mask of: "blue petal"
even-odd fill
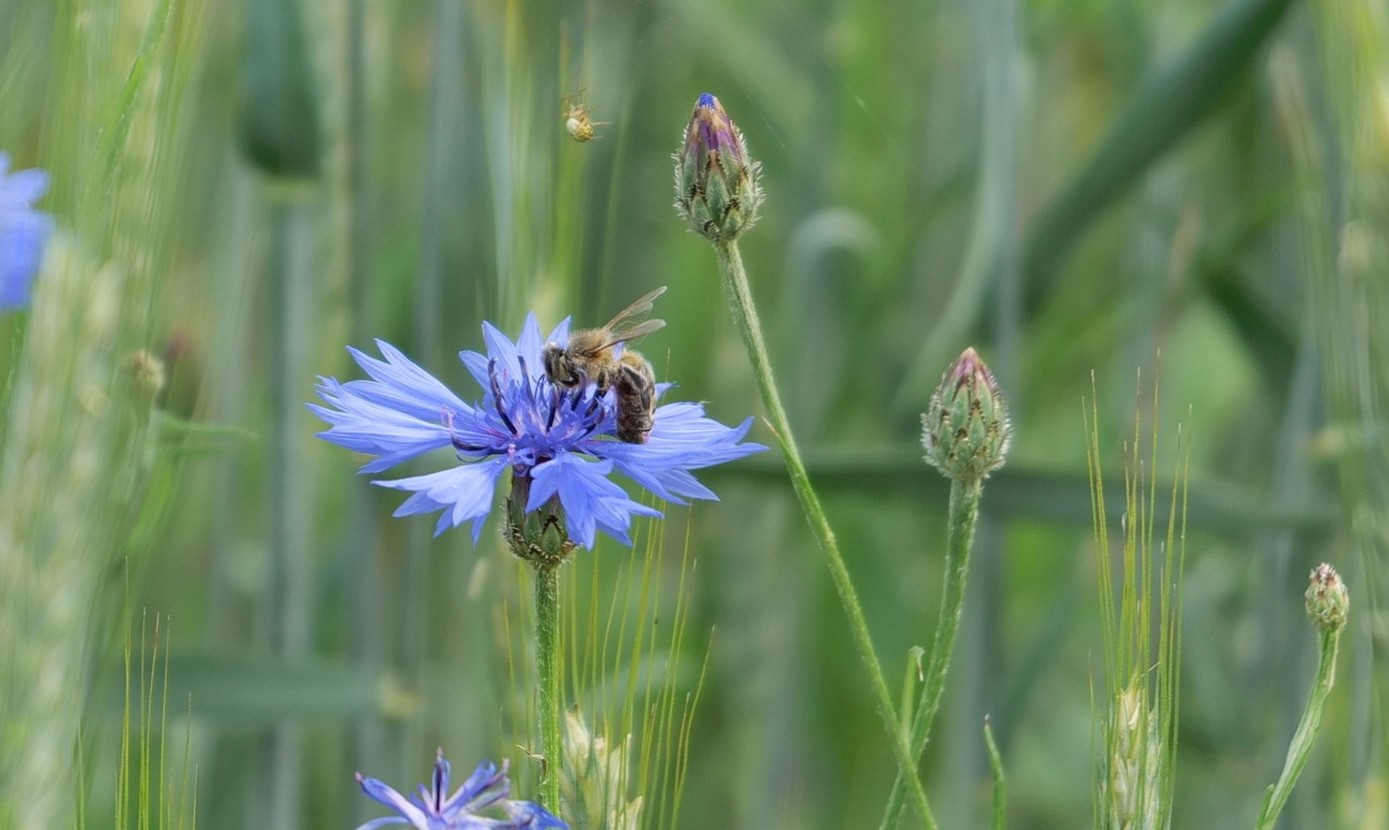
[[[751,427],[752,419],[748,418],[736,428],[730,428],[704,416],[702,406],[694,403],[678,403],[659,407],[655,413],[653,430],[647,443],[637,444],[591,438],[582,442],[581,448],[592,455],[612,460],[621,472],[662,499],[680,503],[687,498],[716,500],[716,495],[687,471],[733,460],[767,449],[761,444],[739,442]]]
[[[30,169],[17,172],[6,177],[0,170],[0,211],[26,209],[46,193],[50,182],[49,175],[46,171],[38,169]]]
[[[645,465],[629,463],[621,459],[614,459],[617,469],[624,474],[662,499],[678,504],[685,504],[689,498],[717,501],[717,495],[702,484],[688,471],[680,468],[652,469]]]
[[[477,352],[469,350],[464,350],[459,352],[460,359],[485,393],[490,390],[489,365],[489,358]]]
[[[527,507],[528,512],[538,508],[557,493],[565,512],[567,528],[572,540],[583,547],[592,549],[596,529],[600,527],[630,546],[627,531],[634,515],[661,516],[659,511],[630,500],[620,486],[607,478],[613,467],[612,461],[584,461],[575,453],[563,453],[552,460],[536,466],[531,472],[532,485]]]
[[[509,794],[510,786],[505,765],[500,772],[494,763],[484,759],[470,776],[448,800],[445,805],[444,814],[471,813],[483,810],[503,799]]]
[[[30,211],[5,211],[0,205],[0,310],[28,306],[31,284],[39,270],[45,248],[52,232],[52,220],[46,214]]]
[[[590,441],[585,443],[584,450],[600,456],[616,459],[626,467],[642,467],[652,472],[675,468],[696,469],[734,460],[765,450],[765,446],[752,442],[738,443],[752,424],[750,417],[737,428],[726,427],[711,419],[693,413],[700,410],[697,405],[673,404],[658,408],[653,419],[653,429],[647,444],[634,444],[612,441]],[[675,418],[669,417],[669,410],[675,410]]]
[[[487,356],[498,363],[499,371],[516,372],[518,352],[514,343],[489,322],[483,322],[483,329],[484,339],[487,349]]]
[[[374,778],[364,777],[359,776],[359,782],[363,791],[371,798],[401,814],[405,820],[419,828],[427,828],[427,817],[423,811],[393,788]],[[404,823],[398,821],[386,823]],[[378,822],[384,821],[378,818]]]
[[[539,805],[531,802],[521,801],[509,801],[506,805],[508,816],[514,823],[509,826],[522,830],[569,830],[569,825]]]
[[[345,385],[363,398],[385,407],[394,409],[426,421],[437,421],[444,410],[462,413],[472,412],[472,408],[461,400],[439,380],[420,367],[386,341],[378,339],[376,343],[386,360],[381,361],[351,347],[347,349],[354,359],[376,382],[352,381]]]
[[[308,403],[309,410],[330,425],[330,429],[318,434],[322,439],[354,451],[383,457],[363,467],[364,471],[377,471],[429,451],[450,445],[454,439],[473,445],[490,446],[494,438],[479,428],[476,415],[470,410],[465,413],[436,413],[433,421],[426,421],[360,394],[364,384],[374,384],[368,381],[355,381],[344,385],[331,378],[320,378],[317,392],[328,407]],[[450,426],[440,422],[441,414],[447,414]]]
[[[632,517],[640,515],[655,518],[663,518],[663,514],[658,510],[631,500],[624,495],[620,497],[606,497],[598,499],[592,510],[596,526],[628,547],[633,544],[628,533],[630,528]]]
[[[563,345],[567,345],[568,338],[571,324],[571,316],[566,316],[555,328],[550,334],[546,340],[547,343],[552,342]]]
[[[449,527],[455,527],[469,520],[474,522],[473,531],[474,543],[478,538],[483,521],[491,510],[496,479],[507,464],[506,457],[497,457],[477,463],[463,464],[443,471],[402,479],[373,481],[379,486],[414,492],[394,513],[395,517],[445,510],[436,527],[436,536]]]
[[[442,425],[409,420],[401,422],[393,422],[385,417],[373,421],[356,402],[350,402],[343,411],[329,409],[312,404],[308,405],[310,410],[333,426],[319,434],[324,439],[354,451],[377,455],[393,454],[409,450],[410,457],[451,444],[450,431]]]
[[[522,328],[521,334],[517,342],[517,349],[520,356],[525,359],[529,371],[534,372],[542,370],[541,353],[542,345],[538,322],[533,311],[528,313]]]
[[[356,830],[375,830],[378,828],[390,825],[413,824],[409,820],[399,817],[384,817],[369,821],[359,826]],[[424,830],[428,830],[427,825],[414,825]]]

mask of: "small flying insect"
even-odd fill
[[[651,430],[655,399],[655,379],[651,364],[638,352],[624,346],[619,355],[614,356],[614,347],[634,341],[663,327],[665,320],[651,319],[637,322],[633,319],[650,311],[656,298],[668,289],[664,285],[643,296],[624,309],[601,328],[571,331],[566,347],[552,341],[544,346],[541,357],[549,381],[562,388],[574,388],[590,381],[595,383],[598,394],[602,395],[610,388],[615,388],[617,412],[616,435],[626,443],[645,443]]]
[[[564,105],[563,112],[565,119],[565,129],[576,142],[585,143],[597,137],[594,128],[610,122],[592,122],[587,106],[566,98]]]

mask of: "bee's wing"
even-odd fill
[[[665,326],[666,322],[661,319],[651,319],[636,324],[630,327],[613,331],[613,336],[608,345],[613,345],[637,340]]]
[[[653,305],[654,300],[667,290],[667,286],[662,286],[639,298],[612,318],[603,328],[616,330],[626,321],[650,311]]]
[[[574,354],[592,358],[618,344],[637,340],[665,326],[665,320],[654,319],[640,322],[625,329],[614,330],[606,329],[585,330],[571,333],[569,351]],[[583,344],[582,346],[576,340],[576,334]]]

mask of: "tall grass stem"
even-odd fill
[[[906,740],[900,729],[882,668],[875,654],[863,611],[832,530],[802,462],[777,390],[767,351],[742,260],[736,241],[714,242],[722,283],[737,327],[748,351],[770,423],[783,454],[793,487],[829,568],[832,579],[848,619],[855,646],[873,690],[875,706],[882,721],[899,768],[899,776],[907,782],[913,806],[925,827],[935,830],[937,825],[912,760]]]

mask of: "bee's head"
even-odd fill
[[[564,348],[554,342],[549,342],[542,348],[542,362],[547,376],[551,382],[560,386],[571,387],[580,383],[580,377]]]

